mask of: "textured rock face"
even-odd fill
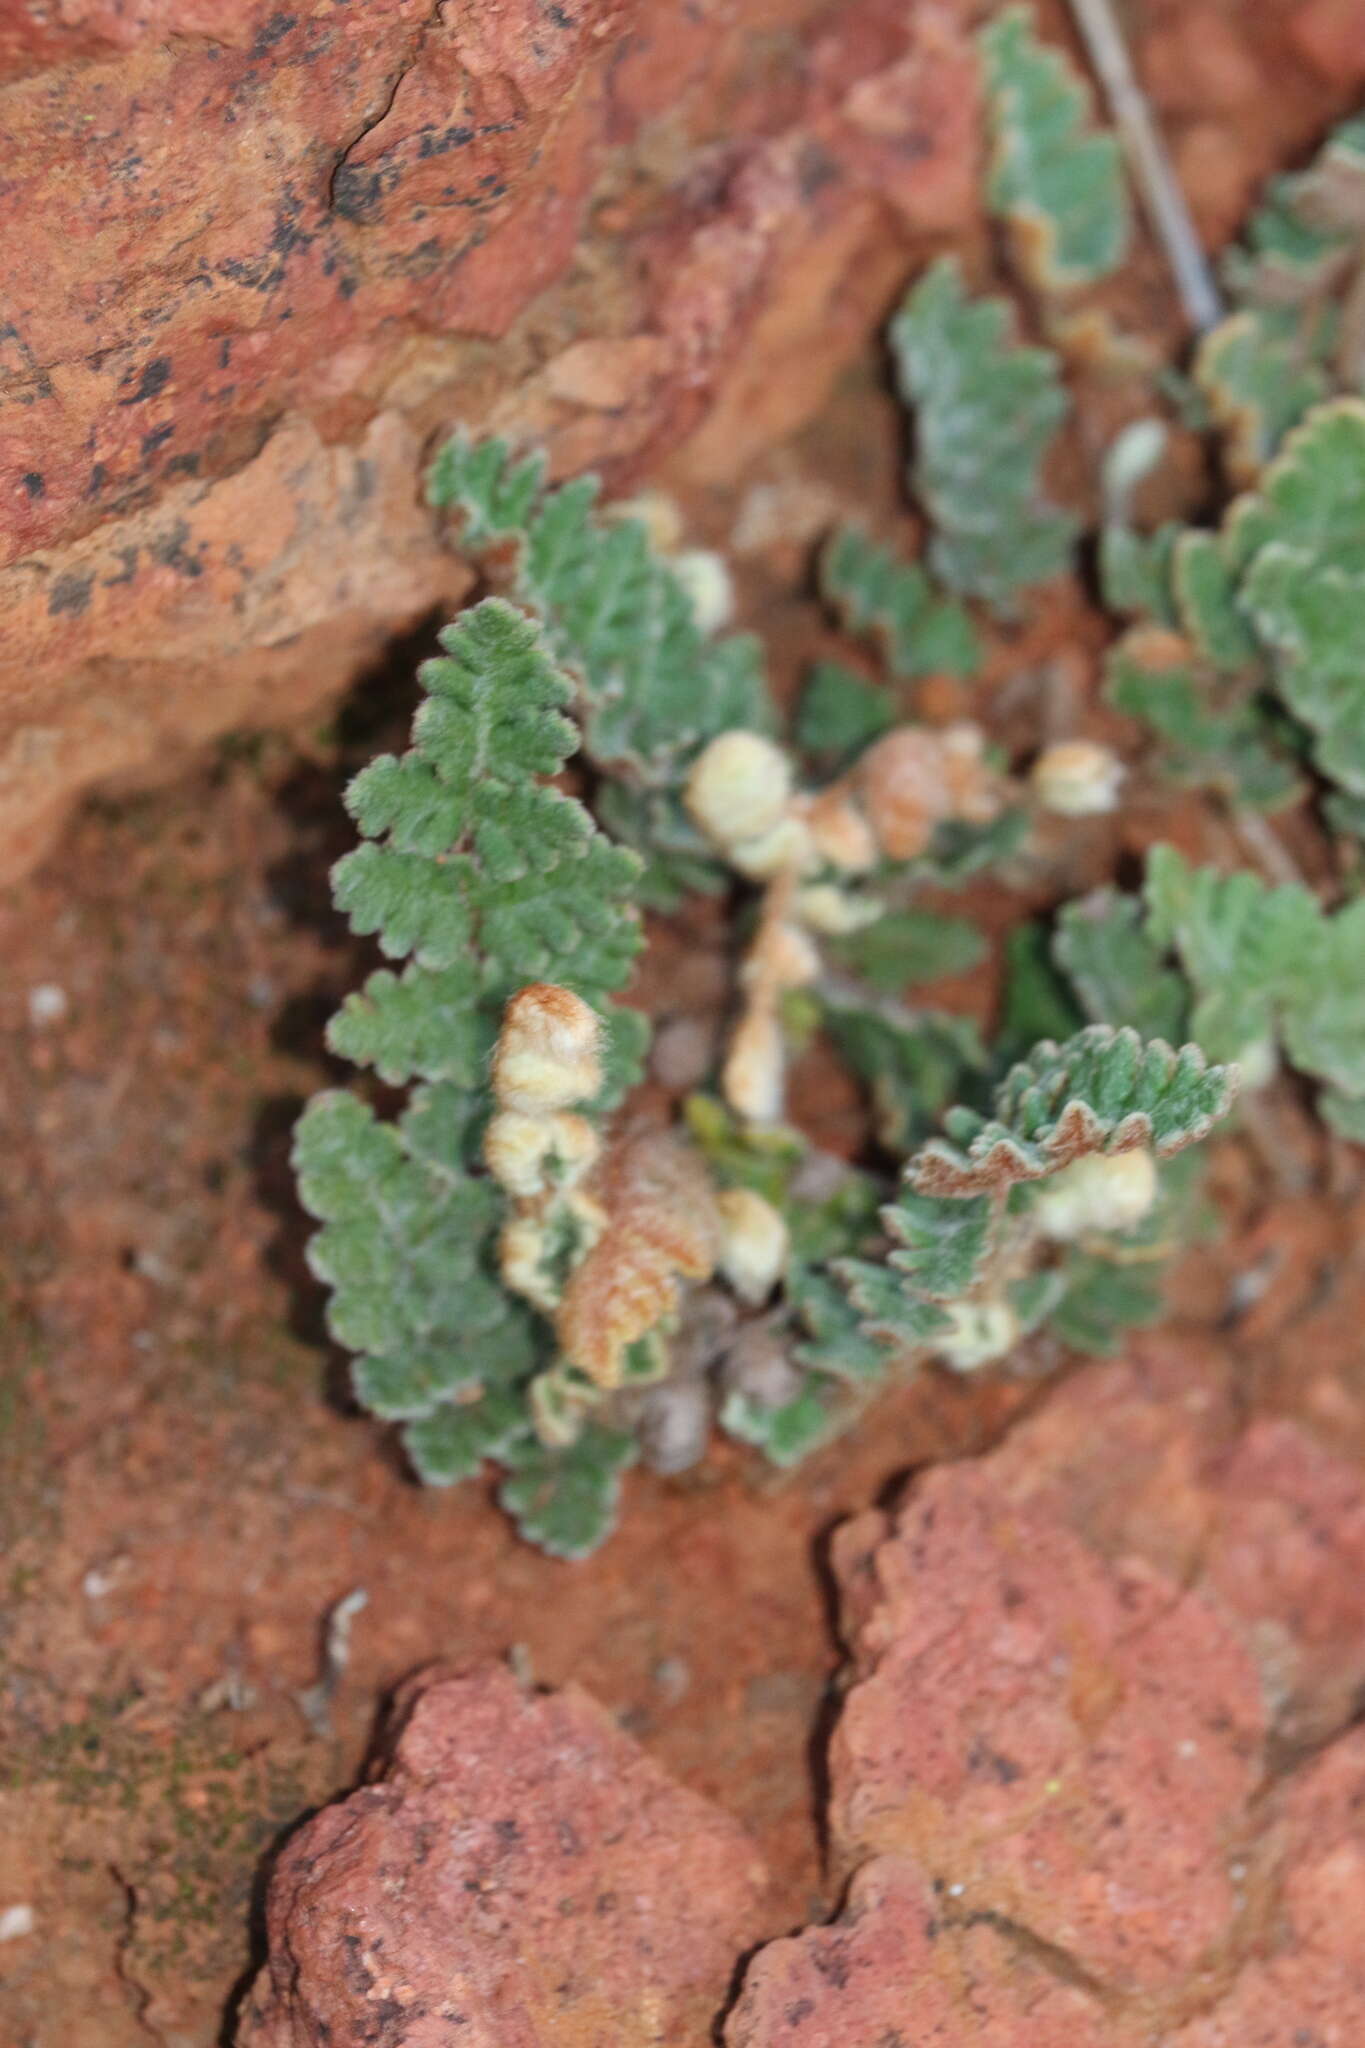
[[[727,2048],[1307,2048],[1357,2048],[1365,2030],[1365,1730],[1352,1725],[1365,1676],[1365,1489],[1358,1474],[1291,1422],[1239,1423],[1230,1369],[1205,1352],[1153,1341],[1127,1362],[1078,1373],[987,1457],[935,1469],[913,1486],[896,1512],[860,1515],[836,1534],[833,1557],[851,1671],[829,1752],[831,1875],[847,1883],[837,1919],[757,1950],[723,2030]],[[707,2041],[738,1961],[763,1930],[764,1874],[743,1831],[670,1781],[583,1695],[531,1698],[500,1668],[419,1688],[387,1773],[307,1825],[287,1846],[269,1893],[270,1955],[242,2023],[241,2048],[417,2047],[590,2048]]]
[[[376,641],[450,599],[452,574],[419,501],[419,452],[432,431],[457,418],[546,441],[561,473],[597,464],[619,481],[690,435],[696,473],[715,477],[806,416],[884,311],[923,235],[961,226],[974,207],[974,71],[964,36],[969,0],[578,0],[569,8],[538,0],[326,0],[297,12],[265,0],[19,0],[0,23],[7,305],[0,337],[0,603],[19,624],[0,659],[0,871],[33,856],[60,797],[100,775],[164,764],[169,740],[191,740],[334,691],[362,666]],[[379,502],[356,512],[371,464]]]
[[[1363,1682],[1361,1480],[1291,1424],[1259,1422],[1239,1436],[1227,1376],[1207,1359],[1154,1345],[1133,1364],[1081,1373],[988,1458],[929,1473],[894,1516],[863,1515],[838,1533],[834,1558],[854,1672],[831,1749],[831,1848],[853,1882],[838,1920],[759,1952],[724,2036],[730,2048],[832,2048],[847,2042],[974,2048],[1340,2048],[1365,2035],[1365,1738],[1341,1733]],[[1283,1760],[1335,1735],[1297,1769]]]
[[[254,1988],[238,2038],[242,2048],[437,2048],[540,2048],[540,2044],[692,2044],[704,2041],[728,1991],[737,1950],[758,1932],[766,1878],[752,1844],[738,1825],[666,1778],[593,1702],[573,1689],[546,1698],[527,1695],[503,1668],[420,1685],[383,1778],[309,1821],[285,1848],[269,1893],[270,1961]]]

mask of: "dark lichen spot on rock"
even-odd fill
[[[250,57],[257,58],[263,56],[272,46],[281,40],[297,26],[298,16],[277,11],[259,29],[251,48]]]
[[[163,356],[152,359],[143,367],[136,387],[129,396],[118,401],[120,405],[126,407],[144,402],[160,393],[169,381],[172,370],[171,358]]]
[[[453,149],[462,147],[475,139],[476,131],[472,126],[457,124],[440,131],[429,127],[421,132],[418,154],[420,158],[427,159]]]
[[[168,422],[144,435],[141,440],[140,451],[144,460],[152,457],[174,436],[175,428],[173,423]]]
[[[110,588],[131,582],[135,576],[140,549],[135,545],[125,545],[118,549],[119,558],[123,566],[118,574],[102,579],[102,587]]]
[[[49,594],[47,610],[50,617],[65,614],[80,616],[87,608],[94,581],[93,572],[70,572],[56,579]]]
[[[343,164],[335,171],[332,187],[332,210],[344,218],[361,226],[374,220],[383,191],[383,181],[379,172]]]
[[[187,552],[185,544],[191,538],[191,528],[184,519],[176,521],[167,532],[149,544],[149,551],[157,562],[183,576],[194,578],[202,574],[202,563]]]
[[[22,481],[27,494],[31,501],[37,501],[44,497],[46,489],[45,480],[42,474],[36,471],[31,471],[24,474]]]
[[[799,150],[797,168],[802,197],[808,201],[831,184],[839,182],[839,168],[828,153],[817,141],[811,139],[803,142]]]

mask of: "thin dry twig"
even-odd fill
[[[1163,138],[1135,74],[1125,38],[1109,0],[1070,0],[1072,13],[1104,91],[1125,148],[1151,225],[1166,254],[1186,316],[1197,332],[1203,333],[1223,319],[1223,303]]]

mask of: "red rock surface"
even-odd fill
[[[291,713],[339,688],[367,663],[375,642],[451,598],[452,573],[419,500],[422,444],[456,418],[547,442],[559,473],[600,464],[619,482],[693,434],[696,474],[719,475],[806,417],[885,312],[925,236],[966,226],[975,210],[975,73],[965,34],[973,0],[597,0],[503,0],[475,7],[416,0],[328,0],[295,12],[266,0],[73,0],[61,8],[20,0],[0,20],[0,208],[6,228],[6,314],[0,333],[0,601],[10,626],[0,660],[0,869],[24,865],[50,836],[61,797],[102,775],[163,770],[176,742]],[[350,502],[374,463],[377,493],[367,514]]]
[[[1272,1802],[1265,1831],[1267,1845],[1256,1945],[1227,1995],[1174,2036],[1170,2048],[1351,2048],[1365,2033],[1365,1733],[1356,1728],[1287,1781]]]
[[[271,1884],[268,1908],[271,1955],[251,1997],[238,2037],[240,2048],[430,2048],[454,2040],[471,2048],[540,2048],[540,2044],[690,2044],[703,2042],[728,1990],[736,1949],[758,1932],[767,1879],[757,1852],[738,1824],[667,1778],[593,1701],[574,1688],[539,1698],[525,1692],[504,1667],[420,1683],[383,1776],[307,1823],[287,1844]]]
[[[943,2048],[1348,2048],[1365,2034],[1365,1738],[1343,1734],[1365,1676],[1365,1485],[1294,1423],[1261,1420],[1239,1429],[1227,1372],[1208,1355],[1170,1344],[1142,1346],[1131,1363],[1084,1371],[1014,1429],[996,1454],[926,1474],[895,1513],[861,1515],[837,1533],[833,1555],[853,1669],[829,1756],[831,1849],[853,1884],[837,1921],[759,1952],[726,2031],[727,2048],[825,2048],[909,2040]],[[1302,1764],[1303,1745],[1336,1735]]]
[[[969,1925],[945,1918],[941,1900],[911,1860],[885,1855],[865,1864],[854,1877],[844,1911],[832,1926],[764,1948],[725,2030],[728,2048],[907,2048],[1086,2048],[1105,2048],[1099,2008],[1086,1990],[1062,1980],[1040,1959],[985,1922]]]

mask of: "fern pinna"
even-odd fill
[[[639,859],[605,839],[581,804],[546,783],[578,747],[578,729],[565,714],[576,694],[536,623],[499,598],[468,609],[442,636],[443,655],[426,663],[410,752],[378,758],[351,783],[346,801],[366,842],[336,866],[333,888],[352,925],[405,967],[377,970],[332,1020],[329,1045],[391,1084],[411,1086],[406,1109],[390,1122],[352,1092],[326,1092],[312,1101],[297,1128],[296,1163],[303,1202],[322,1224],[309,1249],[314,1271],[331,1287],[330,1329],[355,1356],[355,1393],[374,1414],[401,1422],[407,1451],[422,1478],[441,1485],[469,1476],[490,1456],[510,1468],[506,1497],[549,1548],[573,1553],[595,1540],[608,1513],[622,1446],[591,1434],[558,1459],[548,1458],[531,1425],[526,1393],[551,1344],[543,1321],[502,1282],[496,1248],[505,1206],[498,1184],[479,1169],[490,1102],[486,1074],[505,1004],[526,983],[567,981],[603,1015],[610,1051],[605,1106],[638,1071],[645,1020],[610,1000],[626,981],[641,938],[634,898]]]

